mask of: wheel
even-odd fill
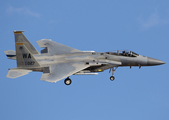
[[[110,78],[111,81],[115,80],[115,78],[116,77],[112,76]]]
[[[70,80],[72,79],[69,78],[65,79],[64,83],[67,85],[70,85],[72,81]]]

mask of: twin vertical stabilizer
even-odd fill
[[[15,37],[15,43],[16,53],[17,67],[20,68],[29,68],[36,67],[40,66],[36,59],[35,59],[33,55],[35,54],[39,54],[39,53],[35,48],[24,35],[22,32],[24,31],[14,31]]]
[[[38,54],[40,53],[35,49],[35,48],[24,35],[25,34],[21,33],[25,31],[14,31],[15,39],[15,46],[16,52],[11,50],[5,51],[5,53],[9,59],[16,59],[17,63],[17,68],[11,69],[9,69],[7,76],[7,77],[12,78],[16,78],[27,74],[33,70],[35,68],[40,67],[40,65],[34,57],[33,55]]]

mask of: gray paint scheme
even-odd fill
[[[41,47],[46,47],[48,52],[49,53],[55,55],[63,54],[67,54],[77,52],[82,52],[82,51],[69,47],[62,44],[58,43],[55,42],[50,40],[51,39],[44,39],[37,41],[37,42],[40,48]]]
[[[152,58],[144,56],[139,55],[133,52],[132,51],[128,52],[123,51],[123,53],[117,52],[102,52],[104,53],[96,52],[85,52],[66,46],[48,39],[44,39],[37,41],[39,47],[45,48],[41,51],[41,55],[22,33],[24,31],[14,31],[15,37],[16,52],[17,68],[11,69],[9,69],[7,76],[7,77],[12,78],[20,77],[21,76],[27,74],[32,71],[36,71],[43,72],[41,79],[42,80],[50,82],[56,82],[66,77],[68,81],[68,77],[75,74],[81,74],[79,75],[86,74],[94,74],[97,72],[102,72],[107,69],[112,69],[113,76],[116,69],[114,68],[125,66],[148,66],[164,64],[165,62]],[[6,53],[9,57],[9,53],[14,54],[14,52],[9,51],[5,51],[5,55]]]
[[[15,35],[15,43],[24,43],[25,46],[29,49],[32,54],[39,54],[39,53],[36,49],[29,41],[24,35],[22,32],[24,31],[14,31]]]
[[[28,50],[26,46],[24,45],[16,45],[16,53],[17,67],[20,68],[31,68],[40,67],[39,63],[37,61],[34,57],[32,53],[29,51],[31,49]],[[33,64],[33,66],[31,65],[28,64]],[[24,56],[25,54],[25,58]]]

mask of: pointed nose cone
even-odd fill
[[[147,65],[150,66],[159,65],[164,64],[166,63],[160,60],[148,57],[147,58]]]

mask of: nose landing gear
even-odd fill
[[[115,79],[114,74],[116,70],[118,67],[117,66],[109,69],[111,70],[109,71],[110,73],[112,68],[112,76],[110,78],[111,81],[114,81]]]

